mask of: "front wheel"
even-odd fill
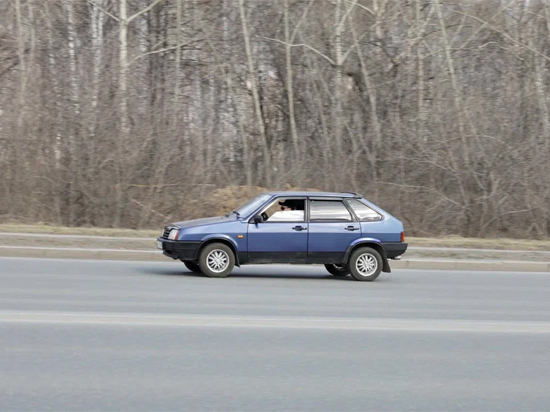
[[[190,261],[183,261],[184,265],[192,272],[197,273],[201,273],[201,270],[198,263]]]
[[[204,248],[201,252],[199,260],[199,266],[202,273],[208,277],[217,278],[224,278],[228,276],[232,270],[235,264],[235,257],[233,252],[230,247],[222,243],[212,243],[204,247]]]
[[[348,267],[344,265],[328,264],[324,265],[327,271],[334,276],[341,277],[342,277],[346,276],[350,274]]]
[[[383,263],[382,258],[376,250],[368,247],[363,247],[356,250],[352,253],[348,262],[348,267],[353,278],[359,281],[372,281],[376,279],[382,271]]]

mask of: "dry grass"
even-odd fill
[[[407,240],[410,246],[422,247],[422,246],[467,248],[488,249],[516,250],[539,251],[550,251],[550,240],[495,239],[464,238],[456,236],[450,236],[443,238],[416,238],[408,237]],[[132,237],[153,238],[158,237],[162,228],[155,230],[142,230],[122,229],[100,228],[77,228],[50,226],[41,224],[33,225],[5,224],[0,224],[0,232],[19,233],[53,234],[74,235],[100,236],[119,237]]]
[[[550,251],[550,240],[511,239],[503,238],[465,238],[458,236],[449,236],[442,238],[406,238],[410,245],[420,247],[422,246],[445,247],[488,249],[515,250]]]
[[[17,233],[53,234],[60,235],[75,235],[98,236],[121,237],[145,237],[143,238],[157,237],[161,232],[162,228],[155,230],[141,230],[123,229],[101,228],[96,227],[92,228],[63,227],[40,224],[35,225],[13,224],[0,224],[0,232]]]
[[[407,241],[410,246],[425,247],[447,247],[481,249],[521,250],[532,251],[550,251],[550,240],[496,239],[464,238],[457,236],[447,236],[439,238],[418,238],[408,237]],[[0,224],[0,232],[21,233],[52,234],[119,237],[157,238],[163,228],[149,230],[117,229],[94,227],[90,228],[62,227],[43,224]],[[237,208],[251,198],[261,193],[270,191],[270,189],[256,186],[230,186],[214,190],[207,198],[195,206],[201,208],[201,216],[212,216],[221,215]],[[293,191],[298,189],[288,185],[277,190]],[[305,191],[320,191],[312,188]]]

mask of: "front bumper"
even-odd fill
[[[202,242],[198,241],[178,241],[170,240],[160,237],[156,239],[162,247],[163,254],[166,256],[176,260],[196,260],[198,257],[198,251]]]
[[[408,245],[409,244],[400,242],[398,243],[381,243],[384,248],[386,252],[386,257],[389,259],[393,259],[405,253],[406,249],[407,250]]]

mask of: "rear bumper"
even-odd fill
[[[160,237],[156,240],[162,243],[162,250],[164,255],[173,259],[180,260],[196,260],[198,251],[202,242],[198,241],[180,241],[168,240]]]
[[[407,243],[403,243],[399,242],[400,243],[381,243],[384,248],[386,252],[386,257],[389,259],[393,259],[398,256],[404,254],[407,249],[408,245]]]

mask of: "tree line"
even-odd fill
[[[232,186],[275,189],[288,187],[359,192],[403,220],[411,235],[434,235],[547,237],[550,232],[550,115],[549,111],[550,5],[547,0],[278,0],[12,0],[0,2],[0,221],[41,222],[71,226],[156,227],[167,220],[202,216],[213,191]]]

